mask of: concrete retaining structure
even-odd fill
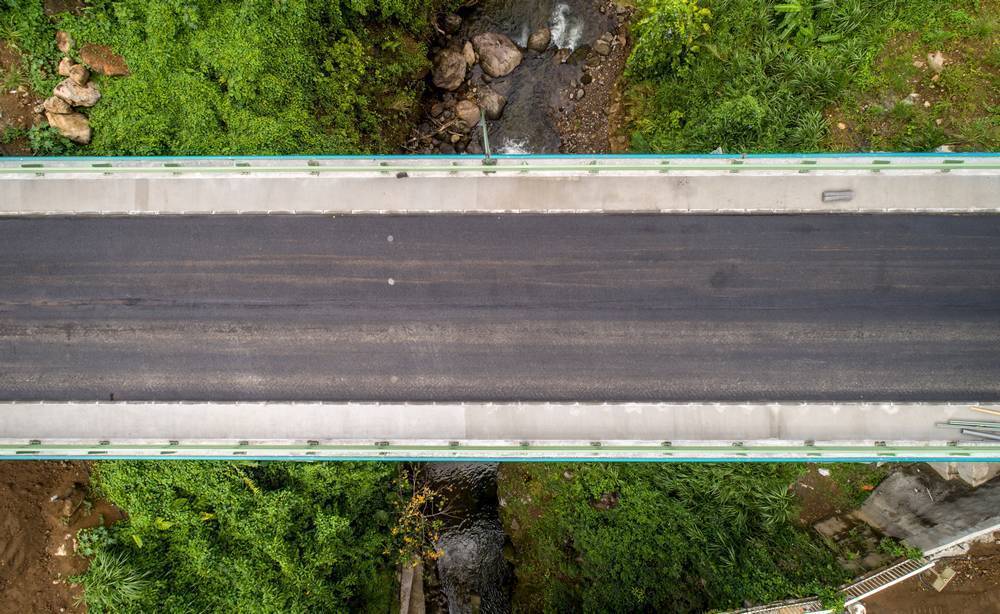
[[[934,423],[969,413],[966,404],[816,403],[797,404],[647,403],[600,404],[556,403],[459,403],[437,404],[342,403],[12,403],[0,404],[0,458],[44,456],[64,457],[115,456],[172,456],[226,458],[236,455],[325,459],[364,458],[655,460],[888,460],[915,458],[926,460],[979,461],[1000,459],[1000,446],[959,437],[956,431],[937,429]]]
[[[461,212],[479,213],[622,212],[810,213],[817,212],[1000,212],[1000,155],[942,155],[926,156],[912,155],[639,157],[623,156],[532,156],[483,159],[469,156],[372,158],[338,157],[249,158],[57,159],[14,158],[0,161],[0,213],[29,215],[78,213],[101,214],[266,213],[394,213]]]

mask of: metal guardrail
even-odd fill
[[[845,597],[845,605],[850,605],[858,602],[865,598],[933,567],[934,563],[922,557],[918,559],[907,559],[874,574],[859,580],[841,589],[840,594]]]
[[[246,457],[265,459],[277,458],[321,461],[372,460],[564,461],[693,462],[938,462],[980,462],[1000,460],[1000,446],[955,447],[947,446],[908,447],[859,446],[776,446],[732,444],[693,446],[617,445],[594,442],[554,445],[541,442],[511,442],[506,444],[486,445],[457,441],[423,445],[401,442],[332,443],[319,441],[281,444],[244,441],[201,443],[179,441],[167,442],[78,441],[58,443],[37,440],[29,442],[7,442],[0,444],[0,459],[65,458],[89,458],[95,456],[114,458],[152,458],[163,457],[220,459]]]
[[[705,172],[784,172],[807,173],[827,171],[850,172],[977,171],[1000,171],[1000,155],[972,154],[906,155],[902,154],[782,155],[716,156],[503,156],[491,155],[486,139],[487,154],[480,156],[316,156],[264,157],[62,158],[16,158],[0,159],[0,176],[39,175],[78,173],[100,175],[131,173],[153,174],[206,173],[299,173],[310,174],[377,173],[528,173],[539,172],[584,173],[621,172],[638,173]]]
[[[838,589],[838,595],[844,599],[844,605],[849,606],[933,567],[935,563],[924,558],[904,560],[855,581]],[[790,600],[738,610],[734,614],[838,614],[822,606],[821,601],[815,598]]]

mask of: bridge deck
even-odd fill
[[[788,215],[780,216],[572,215],[304,216],[0,218],[0,398],[11,400],[390,400],[420,401],[597,400],[986,401],[1000,399],[1000,215]]]

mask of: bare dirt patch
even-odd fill
[[[30,155],[27,139],[21,134],[13,138],[9,138],[10,131],[24,131],[31,127],[34,120],[33,109],[42,99],[29,89],[20,53],[13,47],[0,40],[0,155]]]
[[[89,464],[82,462],[0,461],[0,596],[0,613],[53,612],[81,612],[85,609],[76,605],[81,589],[66,582],[67,577],[86,571],[87,561],[74,554],[74,538],[78,529],[107,524],[122,517],[120,512],[107,504],[91,504],[87,499],[87,487],[89,480]]]
[[[994,543],[973,544],[968,553],[961,557],[946,559],[938,563],[936,569],[941,570],[948,565],[957,573],[940,593],[932,587],[933,575],[927,573],[894,586],[864,601],[868,614],[947,614],[963,612],[984,614],[1000,612],[1000,544],[995,540],[1000,539],[1000,534],[994,534]]]

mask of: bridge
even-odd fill
[[[959,423],[987,420],[1000,392],[1000,155],[877,155],[844,156],[606,156],[178,158],[0,158],[0,458],[180,457],[197,458],[604,460],[1000,460],[998,441],[966,433]]]

